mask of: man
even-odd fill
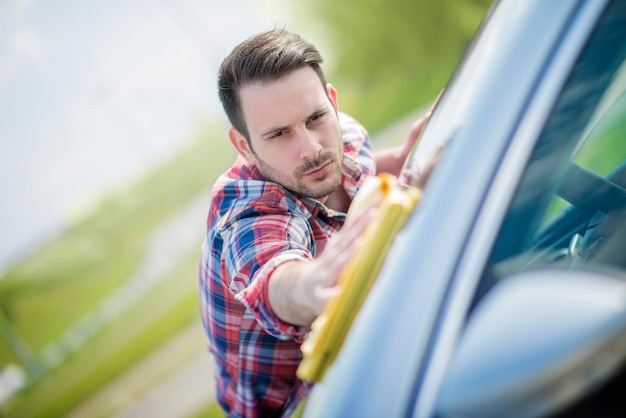
[[[372,218],[375,209],[346,223],[346,211],[365,178],[382,171],[398,174],[417,137],[424,120],[415,124],[405,144],[397,148],[373,153],[366,130],[353,119],[338,110],[337,92],[325,79],[320,66],[322,59],[315,47],[297,35],[284,30],[273,30],[252,37],[236,47],[221,65],[218,81],[220,99],[232,126],[228,137],[238,153],[237,161],[214,183],[200,270],[200,295],[202,316],[211,351],[215,357],[218,401],[229,416],[246,417],[289,415],[308,390],[308,385],[296,378],[295,372],[302,357],[300,346],[313,321],[337,292],[335,284],[344,266],[358,248],[360,236]]]

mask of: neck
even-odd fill
[[[323,203],[329,208],[341,212],[346,213],[351,203],[351,199],[343,187],[339,187],[337,190],[328,196],[323,200],[319,200]]]

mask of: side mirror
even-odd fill
[[[600,273],[583,271],[542,270],[521,273],[502,280],[481,300],[471,315],[453,359],[443,379],[436,407],[438,417],[534,417],[553,412],[590,392],[616,373],[626,354],[626,281]]]

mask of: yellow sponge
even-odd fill
[[[400,186],[396,177],[385,173],[367,179],[353,201],[347,214],[348,218],[358,216],[377,195],[382,197],[377,216],[364,232],[363,244],[346,265],[338,281],[340,292],[337,297],[331,300],[323,312],[312,324],[312,330],[301,347],[303,358],[297,371],[297,376],[303,380],[315,382],[322,379],[327,369],[334,360],[356,315],[380,270],[395,236],[405,223],[409,215],[421,197],[421,192],[418,188]]]

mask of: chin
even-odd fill
[[[319,187],[307,188],[307,196],[312,198],[319,199],[325,198],[329,196],[336,191],[341,187],[341,176],[337,179],[333,180],[330,184],[324,185],[319,185]],[[327,178],[324,182],[331,180]]]

